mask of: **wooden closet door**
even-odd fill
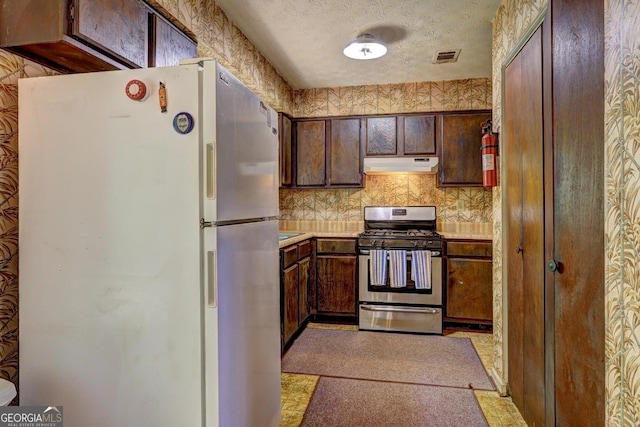
[[[555,0],[550,3],[553,22],[553,74],[554,204],[553,252],[548,259],[559,263],[560,269],[549,273],[555,300],[554,315],[555,425],[605,426],[605,376],[604,253],[605,249],[604,228],[604,74],[604,2],[589,0]]]
[[[545,272],[544,251],[544,190],[542,80],[542,28],[536,31],[523,48],[505,70],[505,135],[507,147],[507,219],[508,295],[508,384],[514,402],[529,425],[543,425],[545,421],[545,391],[544,276]]]
[[[521,409],[524,405],[523,372],[524,352],[523,354],[524,330],[523,260],[522,249],[523,241],[522,218],[522,199],[523,195],[522,178],[522,141],[520,133],[520,119],[516,113],[520,97],[519,90],[522,84],[522,60],[517,56],[505,70],[504,101],[505,106],[502,153],[505,157],[506,207],[506,244],[504,248],[507,271],[507,284],[508,370],[507,375],[509,391],[515,405]]]

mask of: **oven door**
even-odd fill
[[[361,250],[359,257],[359,301],[367,303],[380,303],[442,306],[442,263],[441,252],[432,251],[431,262],[431,289],[427,290],[419,289],[417,290],[409,286],[405,288],[394,288],[387,286],[372,286],[370,283],[370,258],[367,250]],[[407,255],[407,273],[409,276],[411,269],[411,258],[410,251]],[[410,282],[409,277],[406,281]]]

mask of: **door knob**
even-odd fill
[[[547,263],[547,264],[549,271],[554,272],[558,271],[559,273],[561,268],[561,263],[554,260],[549,260]]]

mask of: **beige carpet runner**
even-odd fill
[[[455,338],[439,336],[368,332],[362,331],[357,332],[308,328],[304,330],[284,356],[282,362],[282,372],[309,374],[322,376],[383,381],[402,383],[488,390],[495,390],[470,340],[466,338]]]

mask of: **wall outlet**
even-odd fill
[[[456,203],[456,209],[459,211],[463,210],[465,207],[465,205],[464,200],[457,200]]]

